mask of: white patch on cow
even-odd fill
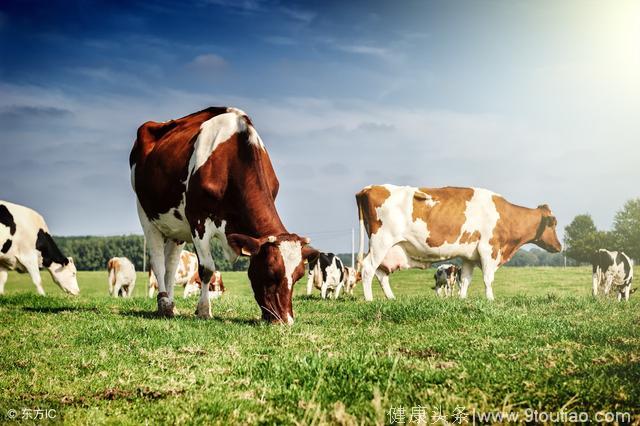
[[[281,254],[285,268],[285,273],[287,280],[288,284],[288,288],[291,289],[293,284],[293,279],[292,275],[294,270],[300,263],[302,259],[301,245],[299,241],[282,241],[279,245],[280,254]]]
[[[288,313],[287,314],[287,323],[288,325],[292,325],[294,324],[294,320],[292,316]]]
[[[192,239],[191,234],[191,228],[186,218],[185,212],[186,198],[186,192],[182,194],[182,198],[180,203],[177,207],[169,209],[168,212],[159,214],[157,219],[153,220],[152,222],[162,233],[167,238],[183,241],[189,241]],[[177,211],[181,218],[180,219],[175,216],[174,211]]]
[[[227,141],[235,134],[247,130],[247,124],[245,120],[235,112],[230,112],[218,115],[202,123],[200,127],[200,131],[196,140],[193,153],[190,159],[188,176],[190,176],[202,166],[209,158],[218,145]]]

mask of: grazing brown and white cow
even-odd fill
[[[463,259],[460,290],[460,298],[466,298],[474,266],[482,267],[486,296],[490,300],[494,299],[492,287],[495,271],[510,259],[521,246],[527,243],[533,243],[548,251],[558,252],[562,249],[555,230],[557,222],[548,205],[542,205],[534,209],[517,206],[506,201],[503,197],[485,189],[448,187],[442,188],[419,188],[386,184],[366,187],[356,195],[360,225],[360,251],[358,257],[358,267],[362,274],[364,295],[366,300],[373,300],[371,287],[374,274],[378,277],[386,297],[390,299],[394,298],[389,282],[389,274],[399,269],[414,268],[427,268],[433,262],[459,257]],[[369,253],[363,258],[364,234],[369,237]]]
[[[624,299],[628,301],[630,295],[633,291],[631,289],[633,277],[633,262],[625,253],[621,252],[598,249],[594,254],[592,258],[593,277],[592,286],[592,291],[594,298],[601,291],[605,296],[610,294],[612,288],[616,292],[618,301]]]
[[[50,273],[54,281],[61,289],[70,294],[75,295],[80,294],[76,276],[76,268],[72,258],[65,257],[55,243],[42,216],[33,210],[26,207],[0,200],[0,294],[4,294],[4,287],[8,277],[8,270],[15,270],[28,273],[36,287],[37,291],[40,295],[45,295],[41,282],[40,268],[45,267]]]
[[[215,271],[210,280],[209,285],[209,299],[216,299],[221,298],[225,291],[224,285],[220,271]],[[196,279],[192,282],[188,283],[185,287],[183,297],[187,298],[200,292],[202,283],[198,275]]]
[[[179,255],[185,241],[193,241],[199,261],[199,273],[203,282],[209,282],[215,268],[210,246],[211,238],[219,238],[226,258],[233,261],[239,255],[250,256],[248,275],[264,320],[293,323],[292,296],[293,284],[304,275],[304,261],[317,255],[317,251],[308,245],[309,240],[288,232],[282,223],[275,206],[279,184],[263,142],[246,114],[235,108],[211,107],[179,119],[162,123],[148,122],[140,127],[130,157],[132,185],[137,196],[139,217],[150,249],[150,264],[158,280],[158,315],[174,316],[173,287]],[[196,311],[199,317],[211,318],[208,286],[203,286]]]
[[[135,288],[136,276],[135,268],[132,262],[126,257],[114,257],[109,260],[107,265],[108,273],[109,294],[114,297],[131,297]]]
[[[460,285],[461,268],[456,265],[446,263],[448,264],[442,264],[438,266],[434,274],[435,286],[434,288],[437,296],[442,297],[449,297],[454,295],[455,287]]]
[[[187,287],[196,285],[199,288],[200,279],[198,275],[198,259],[196,255],[186,250],[182,250],[180,254],[180,258],[177,265],[174,281],[174,285],[181,285],[185,287],[183,295],[184,298],[188,297],[187,292]],[[152,298],[154,294],[158,289],[158,282],[153,271],[149,271],[149,277],[148,292],[149,298]]]

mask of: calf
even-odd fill
[[[518,206],[510,203],[499,195],[485,189],[448,187],[442,188],[422,188],[387,185],[367,186],[356,195],[360,225],[360,250],[358,256],[358,270],[362,272],[363,288],[365,300],[373,300],[371,285],[374,275],[378,278],[387,299],[394,298],[389,282],[389,275],[398,269],[417,268],[428,268],[432,263],[458,257],[463,259],[460,289],[460,298],[466,298],[474,267],[478,265],[482,268],[486,298],[494,300],[492,285],[496,270],[510,259],[523,244],[532,243],[550,252],[558,252],[562,249],[555,230],[557,221],[548,205],[541,205],[534,209]],[[369,254],[363,255],[365,233],[369,239]]]
[[[449,297],[453,295],[455,286],[460,287],[461,268],[453,264],[443,264],[438,266],[434,274],[435,286],[434,288],[437,296],[444,297]]]
[[[45,295],[41,282],[40,267],[46,267],[54,281],[61,289],[70,294],[75,295],[80,294],[76,276],[77,271],[72,258],[65,257],[58,247],[49,233],[47,225],[41,215],[29,208],[4,201],[0,201],[0,294],[4,294],[4,286],[8,277],[8,270],[15,270],[19,272],[28,272],[39,294]]]
[[[617,294],[618,302],[623,298],[629,301],[629,297],[635,290],[631,290],[633,275],[633,262],[625,253],[621,252],[598,249],[594,254],[592,258],[592,291],[594,298],[600,291],[605,295],[609,295],[612,287]]]
[[[311,295],[314,286],[321,291],[321,296],[324,300],[330,292],[334,298],[338,298],[342,288],[345,283],[345,276],[344,265],[340,258],[332,253],[321,253],[315,261],[309,263],[309,273],[307,285],[307,295]]]
[[[108,273],[109,294],[114,297],[131,297],[135,286],[136,278],[136,272],[133,264],[127,257],[115,257],[110,259],[107,265]]]

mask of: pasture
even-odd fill
[[[453,420],[452,413],[463,408],[466,413],[521,412],[530,409],[549,412],[630,412],[640,422],[640,294],[635,293],[628,304],[590,298],[590,268],[575,268],[503,268],[496,273],[494,304],[484,300],[484,286],[476,269],[468,300],[437,300],[431,290],[433,271],[405,271],[392,275],[391,283],[398,300],[385,301],[375,281],[375,302],[364,303],[359,283],[354,297],[322,301],[317,290],[311,298],[304,296],[306,277],[297,284],[294,305],[296,323],[292,326],[271,326],[256,320],[260,315],[245,273],[223,273],[227,294],[213,305],[214,320],[205,321],[194,318],[196,299],[177,298],[177,317],[171,320],[154,318],[155,300],[145,298],[145,277],[140,273],[134,299],[114,299],[107,296],[107,272],[79,272],[80,298],[64,296],[43,271],[46,298],[38,297],[27,276],[11,273],[0,303],[0,418],[12,409],[56,409],[55,422],[77,424],[201,424],[355,424],[390,423],[389,411],[404,406],[407,425],[414,407],[424,407],[429,425],[435,409]]]

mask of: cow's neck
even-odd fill
[[[258,148],[255,148],[254,161],[252,167],[247,170],[243,177],[241,187],[245,190],[238,192],[244,194],[240,201],[242,209],[238,210],[243,212],[241,223],[237,224],[243,233],[258,237],[262,237],[271,235],[275,236],[288,233],[282,222],[276,209],[274,194],[269,182],[271,181],[269,173],[273,173],[266,163],[266,153],[262,153]]]
[[[508,217],[518,217],[516,228],[510,230],[510,241],[503,243],[502,254],[502,263],[508,262],[515,253],[524,245],[535,241],[542,216],[541,212],[536,209],[532,209],[520,206],[509,204],[509,210]]]
[[[245,228],[241,230],[247,234],[259,237],[273,235],[275,236],[288,233],[282,222],[276,210],[274,201],[270,195],[264,200],[265,194],[260,194],[260,197],[247,197],[246,201],[244,218],[240,227]]]

